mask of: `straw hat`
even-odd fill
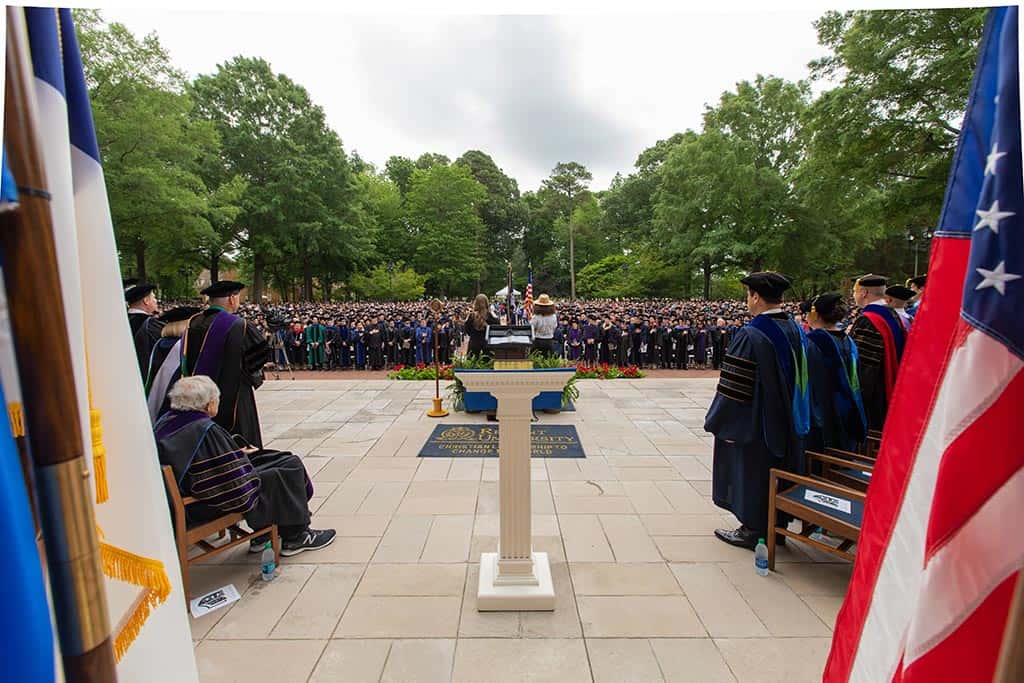
[[[546,315],[554,312],[555,304],[546,293],[542,293],[537,299],[534,304],[534,310],[539,314]]]

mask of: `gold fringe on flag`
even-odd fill
[[[141,556],[101,541],[100,549],[104,575],[140,587],[143,591],[133,605],[134,609],[122,619],[115,636],[114,651],[119,662],[137,637],[153,610],[168,599],[171,591],[171,585],[162,562]]]
[[[25,437],[23,410],[20,403],[14,402],[8,403],[8,414],[13,438]]]

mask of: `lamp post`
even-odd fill
[[[444,307],[440,300],[435,298],[431,300],[428,306],[433,313],[435,325],[432,336],[433,340],[433,357],[435,373],[435,396],[433,399],[433,408],[425,413],[431,417],[443,417],[449,414],[443,407],[439,391],[439,384],[438,337],[439,316]]]

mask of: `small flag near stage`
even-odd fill
[[[870,682],[993,681],[1012,597],[1024,558],[1024,536],[1006,525],[1024,510],[1024,456],[1018,424],[1024,393],[1024,238],[1017,7],[999,7],[989,11],[971,93],[932,250],[927,289],[905,351],[869,492],[852,581],[836,624],[824,680]]]
[[[528,266],[528,282],[525,290],[524,309],[524,313],[528,319],[532,318],[534,301],[533,292],[532,261]]]

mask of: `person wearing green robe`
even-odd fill
[[[307,349],[309,364],[311,370],[323,370],[325,357],[325,327],[320,323],[318,318],[313,318],[312,323],[305,329],[306,335]]]

